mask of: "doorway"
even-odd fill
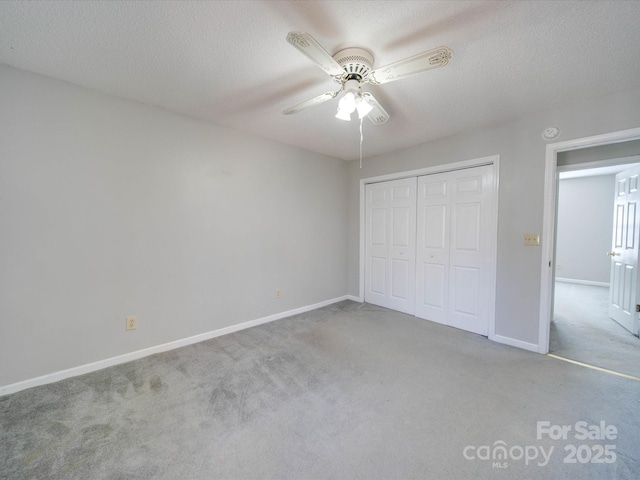
[[[618,188],[625,183],[615,177],[623,171],[637,170],[637,165],[628,162],[640,161],[640,156],[600,161],[609,165],[593,168],[593,161],[569,166],[559,165],[557,205],[555,279],[553,287],[553,316],[550,328],[549,353],[560,357],[606,369],[640,377],[640,340],[614,320],[610,311],[612,298],[618,300],[610,281],[621,276],[612,274],[612,265],[618,264],[618,257],[604,255],[612,250],[612,238],[614,246],[623,241],[620,229],[615,229],[613,200],[621,197]],[[562,164],[565,158],[559,158],[558,163]]]
[[[592,156],[602,149],[630,146],[635,151],[622,156],[628,156],[639,153],[637,147],[640,143],[640,128],[627,130],[546,145],[546,154],[542,246],[540,304],[538,352],[545,354],[549,352],[551,323],[553,314],[556,273],[556,232],[558,181],[558,168],[562,163],[559,158],[563,152],[571,153],[580,150],[591,154],[592,158],[579,160],[571,159],[564,162],[565,165],[574,164],[587,164],[592,167],[599,167],[598,160]]]

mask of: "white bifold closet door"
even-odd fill
[[[418,179],[417,211],[416,294],[416,316],[483,335],[488,335],[491,296],[491,219],[493,204],[493,171],[491,165],[425,176]]]
[[[488,335],[495,280],[492,263],[495,222],[495,189],[492,164],[449,172],[365,185],[365,301],[371,303],[483,335]]]
[[[370,303],[413,315],[415,307],[416,191],[417,179],[411,178],[365,185],[366,200],[365,269],[365,301]]]

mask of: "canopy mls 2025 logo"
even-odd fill
[[[548,443],[549,440],[566,442],[563,447],[564,454],[563,463],[568,464],[586,463],[601,464],[610,464],[615,462],[617,458],[615,450],[616,446],[610,442],[618,438],[618,428],[601,420],[598,424],[591,424],[585,421],[579,421],[573,424],[553,424],[549,421],[538,421],[536,427],[536,440]],[[466,460],[473,461],[477,460],[491,462],[493,468],[509,468],[509,462],[523,462],[525,466],[534,465],[540,467],[548,465],[554,454],[556,445],[531,444],[527,445],[510,445],[503,440],[498,440],[490,444],[477,446],[469,445],[463,449],[463,455]],[[584,443],[573,443],[575,441]]]

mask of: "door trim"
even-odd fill
[[[487,165],[493,165],[494,203],[491,208],[491,222],[489,226],[491,233],[491,246],[490,259],[492,284],[490,289],[492,301],[490,302],[488,339],[495,340],[495,311],[497,264],[497,235],[498,213],[499,173],[500,155],[494,155],[486,157],[439,165],[408,171],[399,172],[360,179],[359,240],[359,293],[358,300],[364,303],[365,261],[365,186],[368,184],[400,179],[453,171]]]
[[[558,170],[557,161],[557,155],[561,152],[610,144],[626,142],[640,139],[640,128],[635,128],[550,144],[546,145],[542,239],[541,278],[538,335],[538,353],[545,354],[549,352],[549,342],[550,324],[553,314],[553,285],[555,278],[555,238],[557,199],[557,174]]]

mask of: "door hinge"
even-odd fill
[[[637,304],[635,310],[637,313],[640,313],[640,305]]]

